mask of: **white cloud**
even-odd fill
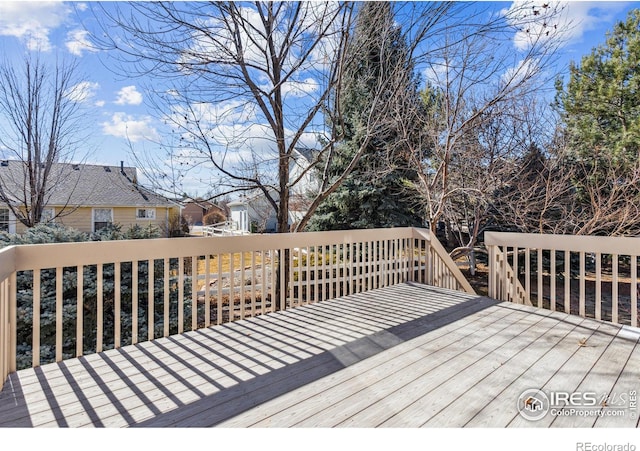
[[[153,119],[149,116],[135,117],[122,112],[115,112],[109,122],[102,122],[103,133],[112,136],[128,139],[132,142],[136,142],[144,140],[158,140],[159,136],[152,124]]]
[[[70,53],[76,56],[82,56],[82,51],[93,52],[97,52],[97,49],[92,45],[88,39],[89,32],[85,30],[78,29],[71,31],[67,35],[67,40],[65,44]]]
[[[52,46],[49,40],[49,33],[54,29],[62,25],[70,15],[72,10],[67,4],[57,1],[38,2],[24,1],[1,1],[0,6],[0,36],[13,36],[22,40],[29,49],[47,51],[51,50]]]
[[[316,80],[312,78],[308,78],[302,81],[290,81],[285,83],[282,88],[283,94],[284,96],[301,97],[310,94],[319,90],[320,86]]]
[[[99,100],[95,102],[94,105],[98,107],[102,107],[104,106],[106,102],[103,100]]]
[[[502,83],[506,85],[516,86],[526,80],[532,78],[533,75],[541,71],[537,61],[532,59],[524,59],[526,60],[521,60],[514,66],[507,69],[501,78]]]
[[[137,91],[137,87],[133,85],[131,86],[127,86],[118,91],[118,97],[115,102],[116,104],[121,105],[137,105],[141,104],[143,99],[141,93]]]
[[[99,83],[93,82],[85,81],[75,85],[69,89],[69,91],[65,93],[66,97],[75,102],[81,103],[85,102],[89,100],[96,95],[96,93],[100,86]]]
[[[514,1],[509,8],[502,11],[511,24],[520,28],[514,37],[514,44],[517,49],[521,50],[529,48],[535,40],[543,40],[556,39],[558,44],[566,45],[580,41],[584,34],[604,23],[611,22],[615,14],[623,9],[625,5],[619,2],[588,2],[576,1],[566,2],[530,1]]]
[[[449,68],[446,60],[442,59],[431,61],[428,65],[423,71],[422,74],[425,80],[430,84],[436,86],[441,86],[443,85],[447,75],[447,71]]]
[[[184,128],[188,129],[193,125],[197,123],[200,128],[209,129],[222,125],[242,125],[255,120],[255,105],[246,102],[234,100],[234,101],[214,103],[203,102],[191,104],[188,108],[181,104],[175,107],[173,113],[166,118],[171,122],[175,123]]]
[[[244,61],[259,67],[265,66],[269,54],[267,36],[275,42],[276,48],[280,48],[283,42],[295,35],[295,42],[288,42],[291,48],[282,64],[286,69],[302,64],[297,73],[318,68],[331,59],[337,49],[342,23],[339,16],[342,7],[339,2],[304,2],[296,19],[298,24],[294,33],[289,33],[287,29],[291,19],[289,15],[293,4],[284,2],[286,6],[278,9],[278,15],[275,21],[278,25],[268,32],[266,31],[260,14],[255,7],[246,5],[238,7],[238,12],[246,25],[240,27],[237,38],[241,41]],[[208,61],[213,55],[216,60],[234,63],[238,56],[234,53],[236,36],[234,31],[223,17],[213,17],[206,21],[207,33],[195,32],[190,36],[191,42],[189,50],[184,53],[182,60],[185,64],[183,69],[187,74],[191,69],[188,64]],[[327,31],[313,49],[307,48],[312,41],[311,36],[315,36],[321,31]],[[298,59],[306,54],[306,61],[302,62]]]

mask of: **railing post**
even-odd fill
[[[488,248],[489,272],[488,289],[488,297],[496,299],[496,291],[495,287],[496,283],[496,277],[495,273],[496,269],[495,254],[495,245],[489,245]]]
[[[9,279],[9,335],[9,371],[12,372],[17,371],[17,272],[14,270]]]
[[[417,264],[416,266],[415,243],[415,239],[412,235],[409,242],[409,281],[414,282],[416,279],[416,270]]]
[[[9,313],[9,307],[8,303],[9,293],[9,282],[5,279],[4,281],[0,281],[0,389],[2,389],[6,377],[9,373],[9,360],[10,348],[9,344],[10,340]]]

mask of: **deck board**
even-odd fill
[[[493,341],[502,339],[499,332],[525,316],[510,313],[479,329],[463,340],[459,340],[444,348],[437,346],[428,346],[424,348],[434,353],[421,364],[406,367],[396,379],[378,381],[367,388],[365,396],[359,396],[357,402],[347,400],[330,408],[328,417],[333,417],[332,421],[337,421],[330,426],[353,426],[357,424],[368,424],[379,426],[392,415],[400,411],[410,404],[425,391],[458,373],[462,369],[468,353],[472,353],[483,345],[491,347]],[[325,426],[327,413],[321,412],[310,421],[302,422],[299,426]],[[374,394],[380,392],[384,396],[377,402],[370,404],[375,399]],[[354,409],[356,414],[351,414]]]
[[[332,375],[313,385],[303,387],[262,406],[250,414],[237,417],[221,426],[314,426],[314,415],[322,417],[332,417],[336,423],[351,412],[361,410],[359,406],[371,399],[371,391],[390,390],[394,385],[402,386],[411,375],[409,369],[413,366],[422,366],[425,360],[435,361],[447,352],[436,353],[438,349],[446,349],[463,340],[470,337],[476,332],[504,318],[505,312],[493,311],[476,319],[462,320],[439,330],[431,335],[426,335],[397,346],[392,354],[380,354],[350,367],[336,375]],[[251,423],[251,418],[257,412],[262,418],[261,422]],[[380,381],[388,382],[386,386],[378,387]],[[424,348],[428,344],[430,349]]]
[[[522,419],[514,404],[521,392],[529,388],[607,391],[611,393],[638,391],[640,367],[640,333],[635,329],[426,286],[406,283],[151,341],[13,373],[0,394],[0,426],[121,427],[209,426],[232,427],[475,427],[480,426],[503,427],[638,427],[637,417],[613,418],[546,417],[537,423]]]

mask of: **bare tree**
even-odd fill
[[[456,28],[455,33],[447,32],[442,37],[442,44],[437,51],[431,53],[426,71],[427,83],[423,98],[426,107],[424,112],[417,111],[412,117],[423,125],[417,138],[405,140],[410,148],[410,166],[419,168],[419,179],[415,187],[420,193],[424,206],[426,218],[433,232],[442,220],[448,224],[456,217],[459,231],[464,223],[469,241],[460,244],[469,249],[473,247],[478,235],[480,220],[487,205],[485,194],[492,191],[490,174],[500,153],[507,153],[510,135],[483,136],[483,131],[501,117],[507,117],[512,125],[516,122],[513,105],[522,105],[519,99],[530,99],[554,74],[545,73],[554,57],[559,42],[556,35],[558,10],[548,4],[538,7],[527,4],[498,15],[475,16],[478,20],[464,28]],[[524,33],[528,40],[520,51],[513,51],[513,35],[515,31]]]
[[[104,36],[97,39],[97,47],[119,50],[121,64],[118,70],[129,75],[132,70],[164,80],[162,87],[154,86],[156,104],[165,122],[174,132],[173,145],[166,144],[170,169],[156,168],[155,181],[164,178],[174,184],[186,174],[201,171],[207,183],[216,183],[219,195],[237,191],[259,190],[276,213],[279,232],[288,231],[290,191],[302,194],[307,191],[307,211],[297,224],[297,230],[303,229],[317,206],[336,189],[356,166],[373,135],[382,131],[388,121],[389,93],[395,87],[392,77],[380,82],[379,95],[374,95],[359,148],[349,156],[349,161],[338,175],[330,172],[333,160],[339,157],[336,145],[344,136],[340,111],[342,75],[351,62],[347,53],[354,22],[355,5],[347,2],[251,2],[142,3],[105,9]],[[414,45],[424,41],[452,8],[451,3],[428,3],[408,8],[416,11],[410,24]],[[291,178],[290,170],[295,149],[301,146],[314,147],[318,151],[306,170]],[[308,173],[314,171],[320,182],[310,190],[299,189]],[[114,35],[114,23],[123,35]]]
[[[27,227],[33,226],[41,221],[43,211],[54,191],[67,175],[58,164],[77,159],[76,152],[87,136],[82,130],[81,88],[76,62],[58,62],[48,66],[37,53],[27,53],[21,65],[5,59],[0,68],[0,150],[4,159],[0,177],[0,202],[8,207],[18,220]],[[64,180],[66,187],[72,190],[74,185],[71,180]],[[63,208],[56,215],[67,214],[71,211]]]
[[[640,190],[640,167],[622,168],[614,164],[614,157],[609,154],[602,154],[600,164],[594,165],[591,160],[576,159],[574,154],[568,151],[563,142],[558,142],[546,152],[534,146],[522,158],[504,163],[500,173],[504,178],[501,185],[494,194],[494,202],[491,206],[497,225],[503,229],[507,223],[510,230],[528,233],[548,233],[582,235],[637,236],[640,232],[640,208],[637,194]]]

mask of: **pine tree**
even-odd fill
[[[345,138],[339,149],[341,157],[335,159],[332,168],[335,176],[342,172],[362,143],[367,131],[373,96],[383,96],[383,102],[398,102],[398,111],[402,110],[400,102],[419,101],[417,81],[401,29],[394,21],[393,6],[391,2],[366,2],[361,5],[353,38],[348,51],[353,62],[344,73],[344,84],[340,106],[344,115],[343,132]],[[383,227],[421,225],[420,209],[414,202],[417,197],[407,193],[407,180],[416,178],[416,173],[403,164],[403,152],[397,138],[398,117],[389,117],[387,123],[375,133],[357,167],[337,190],[319,207],[310,224],[310,229],[321,230]]]
[[[597,162],[602,154],[615,165],[627,167],[637,162],[640,149],[640,103],[638,102],[640,78],[640,10],[632,10],[625,21],[618,23],[608,36],[605,44],[596,48],[588,55],[582,58],[580,65],[572,64],[570,68],[570,79],[565,90],[558,81],[558,102],[562,112],[570,147],[577,157]]]

